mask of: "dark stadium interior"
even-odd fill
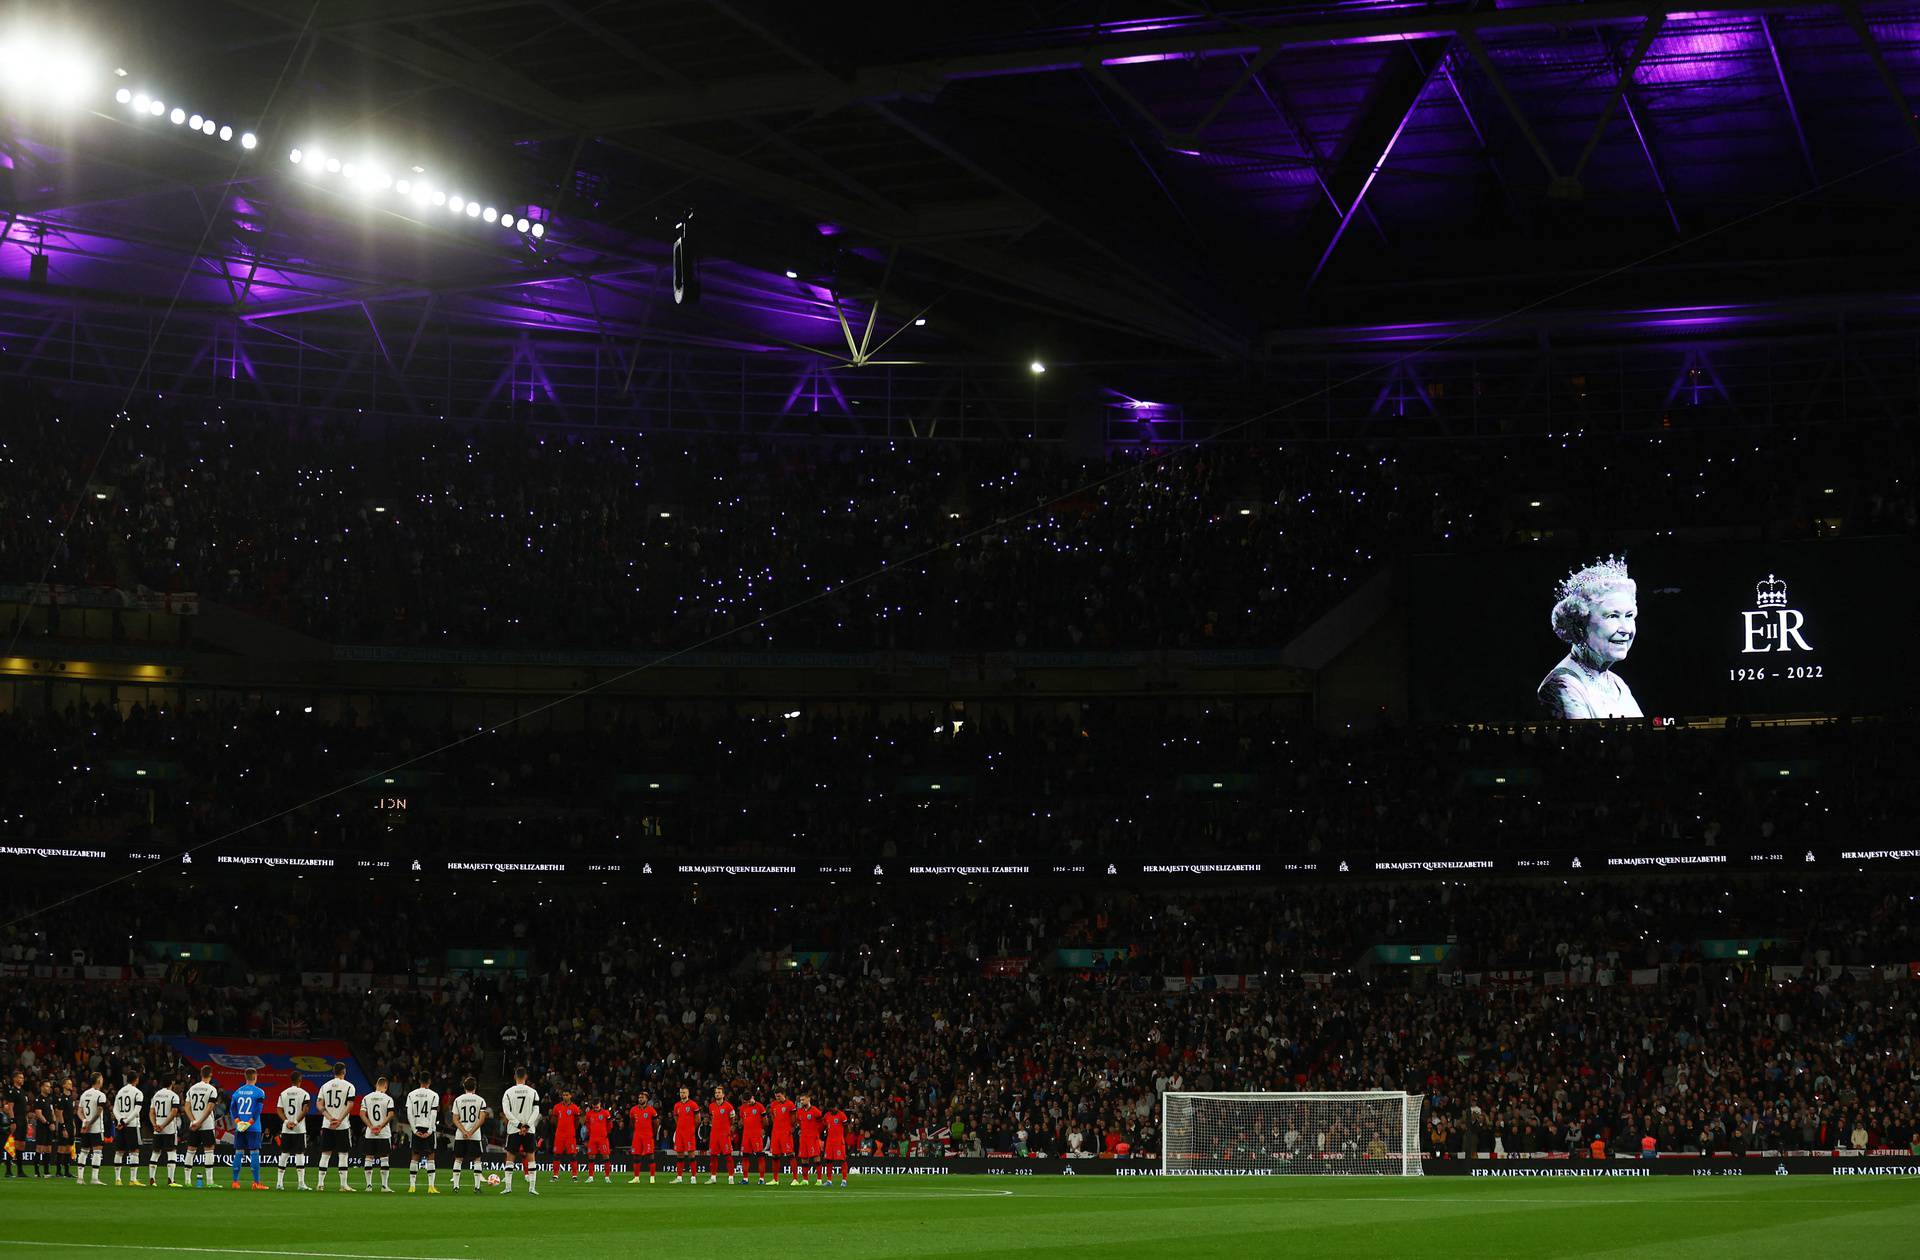
[[[1920,604],[1919,4],[1392,2],[789,4],[760,0],[76,0],[0,7],[0,1099],[8,1178],[68,1171],[76,1114],[32,1091],[220,1070],[222,1144],[242,1060],[317,1084],[336,1053],[363,1079],[499,1099],[522,1065],[542,1099],[606,1103],[623,1171],[636,1092],[671,1099],[804,1093],[842,1108],[862,1172],[1563,1172],[1920,1170],[1920,690],[1909,647]],[[1202,1125],[1187,1095],[1367,1094],[1416,1111]],[[537,1154],[556,1183],[575,1139],[547,1116]],[[486,1158],[520,1167],[496,1116]]]

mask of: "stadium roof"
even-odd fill
[[[17,311],[79,305],[128,338],[164,312],[233,328],[234,360],[261,337],[296,342],[328,324],[358,328],[390,367],[412,362],[428,328],[457,337],[565,339],[606,348],[609,371],[632,373],[649,346],[818,354],[822,362],[961,359],[1255,361],[1334,330],[1476,318],[1581,286],[1576,305],[1593,309],[1886,294],[1907,280],[1912,256],[1901,206],[1919,179],[1920,4],[1811,6],[1759,0],[1708,10],[1647,3],[1012,4],[901,6],[539,0],[148,0],[73,6],[55,27],[127,72],[79,109],[57,113],[12,100],[1,280]],[[549,230],[542,240],[350,185],[287,160],[297,146],[406,171],[421,164]],[[261,138],[249,152],[113,103],[115,84],[238,122]],[[705,292],[697,309],[673,305],[670,244],[689,211]],[[29,272],[34,252],[49,256],[44,287]]]

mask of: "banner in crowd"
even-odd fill
[[[983,960],[982,975],[988,977],[1014,977],[1022,975],[1027,971],[1031,961],[1028,956],[1006,956]]]
[[[169,970],[168,964],[144,964],[125,966],[32,964],[13,962],[0,965],[0,977],[107,982],[158,981],[165,979]]]
[[[259,1070],[259,1084],[267,1093],[269,1106],[276,1104],[280,1092],[297,1075],[310,1081],[310,1087],[331,1078],[335,1061],[347,1063],[347,1076],[361,1096],[372,1091],[372,1084],[343,1040],[294,1040],[215,1037],[168,1036],[160,1039],[197,1067],[212,1066],[215,1070],[215,1080],[224,1095],[245,1082],[242,1073],[250,1067]]]
[[[1193,976],[1163,976],[1163,987],[1166,992],[1192,992],[1225,993],[1257,991],[1262,987],[1262,976],[1246,974],[1212,974]]]
[[[197,593],[175,593],[159,592],[142,585],[131,592],[112,587],[41,583],[21,584],[0,584],[0,602],[59,607],[125,609],[195,615],[199,612]]]

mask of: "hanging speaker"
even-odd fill
[[[697,304],[700,296],[700,287],[698,263],[690,238],[692,211],[688,212],[677,226],[678,232],[672,246],[672,275],[674,300],[676,304],[689,306]]]
[[[49,283],[49,257],[43,253],[30,255],[28,283],[34,287],[46,287]]]

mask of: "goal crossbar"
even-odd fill
[[[1420,1119],[1423,1096],[1396,1091],[1266,1092],[1178,1092],[1162,1095],[1161,1172],[1167,1175],[1421,1175]]]

